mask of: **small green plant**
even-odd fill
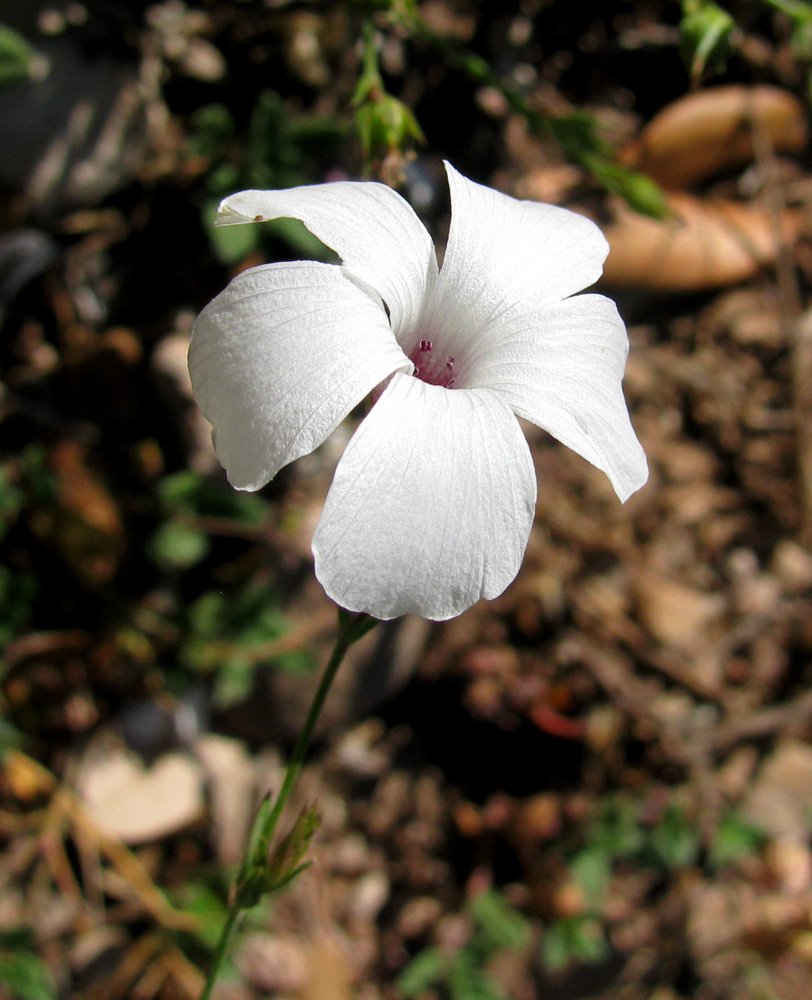
[[[268,515],[268,505],[262,498],[254,494],[238,493],[218,482],[189,471],[182,471],[166,477],[158,484],[157,495],[165,518],[154,532],[148,544],[148,551],[155,564],[165,570],[186,570],[196,565],[206,557],[210,549],[210,537],[205,527],[213,520],[232,522],[250,529],[259,527]]]
[[[812,104],[812,5],[806,0],[763,0],[767,5],[780,12],[788,18],[791,26],[791,32],[790,41],[793,53],[799,61],[807,66],[807,98]]]
[[[743,817],[738,810],[730,809],[722,815],[708,849],[708,863],[712,868],[717,869],[733,863],[758,849],[765,841],[765,833]]]
[[[189,606],[186,617],[186,635],[179,652],[179,663],[192,672],[209,674],[214,677],[213,699],[221,708],[243,700],[250,693],[256,668],[262,664],[294,672],[309,671],[312,667],[311,655],[303,648],[275,654],[272,647],[289,630],[288,622],[279,607],[277,596],[271,587],[261,584],[250,584],[234,594],[211,590],[204,593]]]
[[[680,24],[683,51],[689,66],[692,84],[697,87],[705,71],[715,72],[723,70],[730,50],[730,39],[736,23],[728,12],[724,10],[711,0],[682,0],[682,17]]]
[[[530,922],[508,902],[499,891],[491,889],[478,894],[469,900],[465,910],[471,929],[468,939],[459,950],[452,952],[438,946],[428,947],[419,952],[402,972],[397,982],[397,989],[404,1000],[418,996],[429,988],[443,989],[452,1000],[505,1000],[505,995],[489,974],[487,968],[489,962],[497,953],[509,950],[520,950],[526,947],[530,939]]]
[[[192,159],[200,158],[207,162],[204,185],[205,194],[201,217],[213,251],[224,264],[235,264],[267,239],[276,239],[286,244],[298,255],[323,260],[334,259],[326,247],[297,220],[281,219],[258,226],[216,226],[217,206],[222,198],[240,189],[286,188],[311,182],[316,171],[314,164],[330,160],[346,137],[348,129],[327,116],[291,112],[277,92],[266,88],[257,95],[246,129],[241,134],[230,111],[222,104],[204,105],[191,116],[186,154]]]
[[[603,910],[612,879],[622,864],[659,872],[664,880],[670,873],[703,863],[713,870],[730,864],[759,848],[764,835],[732,809],[723,814],[711,838],[705,843],[691,812],[679,793],[673,793],[654,809],[640,798],[620,794],[609,796],[599,803],[577,843],[570,846],[566,861],[569,881],[578,889],[582,904],[579,912],[553,919],[545,926],[541,952],[542,963],[549,969],[559,969],[574,961],[592,963],[602,961],[608,953]]]
[[[8,995],[14,1000],[52,1000],[57,993],[55,981],[47,965],[36,953],[34,949],[33,935],[29,929],[21,927],[17,929],[1,932],[0,937],[0,984],[8,990]]]
[[[0,87],[20,81],[32,75],[37,59],[36,52],[28,42],[18,33],[4,24],[0,24]]]
[[[579,961],[589,964],[597,963],[606,958],[609,949],[602,923],[599,918],[586,914],[579,914],[556,919],[549,923],[545,928],[541,949],[542,962],[546,968],[555,971],[564,968],[573,961]]]

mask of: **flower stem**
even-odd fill
[[[241,914],[254,903],[245,904],[246,894],[239,892],[245,880],[252,876],[255,863],[251,846],[263,845],[263,851],[269,845],[283,809],[296,783],[320,713],[334,678],[348,649],[379,622],[364,613],[354,614],[339,608],[339,633],[330,658],[325,668],[287,766],[282,785],[270,811],[260,806],[253,823],[240,871],[233,887],[227,915],[212,960],[200,1000],[209,1000],[232,935]],[[261,892],[254,901],[259,901]]]

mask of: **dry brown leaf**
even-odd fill
[[[625,158],[666,188],[689,188],[714,175],[745,164],[754,158],[759,132],[773,150],[784,152],[797,152],[804,148],[808,137],[804,108],[792,94],[772,86],[731,85],[708,89],[682,97],[666,107],[644,129],[638,141],[626,150]]]
[[[349,958],[335,940],[329,935],[322,933],[313,938],[309,943],[308,952],[308,977],[300,995],[303,1000],[350,1000],[355,994],[353,983],[354,974]]]
[[[53,529],[57,543],[71,567],[84,578],[97,583],[105,583],[113,577],[126,544],[125,533],[117,505],[101,478],[89,464],[86,446],[72,439],[63,439],[51,447],[49,461],[55,475],[58,503]]]
[[[135,844],[158,839],[180,830],[199,818],[204,808],[202,773],[198,765],[183,753],[170,753],[163,755],[150,768],[144,768],[135,756],[125,750],[117,750],[105,757],[85,760],[76,781],[77,791],[94,820],[105,830],[127,844]]]
[[[762,829],[774,837],[806,844],[812,832],[812,748],[806,743],[798,741],[788,741],[778,745],[762,764],[750,793],[743,806],[743,813]]]
[[[670,214],[666,218],[656,219],[638,214],[620,202],[614,202],[614,221],[603,228],[611,248],[604,269],[604,280],[612,283],[675,291],[702,290],[730,285],[749,279],[763,266],[775,262],[782,246],[792,245],[800,232],[801,216],[789,209],[776,216],[764,209],[730,201],[701,199],[685,193],[670,193],[667,198]]]
[[[718,594],[710,594],[652,572],[641,572],[636,581],[637,603],[641,619],[651,634],[663,645],[679,649],[694,650],[708,642],[708,629],[720,616],[724,609],[724,598]]]

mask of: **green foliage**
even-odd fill
[[[221,896],[202,880],[196,880],[187,882],[172,892],[172,899],[176,906],[197,918],[194,929],[194,935],[209,952],[216,946],[228,910]]]
[[[711,0],[682,0],[682,17],[680,23],[683,51],[689,65],[692,82],[697,85],[705,71],[717,72],[724,69],[730,48],[730,37],[735,27],[735,22],[728,12],[724,10]]]
[[[607,798],[599,804],[592,819],[587,826],[585,839],[591,849],[601,851],[611,859],[629,857],[640,851],[644,844],[644,835],[641,824],[639,803],[629,797],[618,795]]]
[[[189,471],[183,471],[164,478],[158,485],[157,494],[166,518],[155,531],[148,544],[148,551],[155,564],[165,570],[186,570],[198,564],[208,555],[210,548],[209,536],[202,526],[207,518],[224,519],[250,527],[259,526],[267,515],[267,503],[258,496],[232,490],[223,484]]]
[[[733,809],[724,814],[709,843],[705,844],[693,818],[678,794],[674,794],[654,810],[642,799],[628,795],[610,795],[598,804],[577,842],[567,850],[568,879],[579,889],[583,902],[581,912],[553,920],[545,928],[541,954],[543,963],[550,969],[560,968],[571,961],[596,962],[605,959],[608,949],[603,928],[603,907],[617,868],[623,863],[640,868],[662,872],[662,876],[704,861],[712,869],[729,864],[758,848],[764,836]]]
[[[208,553],[210,547],[208,538],[205,533],[177,520],[170,520],[159,526],[148,543],[148,551],[154,562],[164,570],[185,570],[199,563]]]
[[[807,99],[812,105],[812,4],[807,0],[765,0],[763,1],[789,18],[792,30],[791,43],[794,55],[807,66]]]
[[[166,477],[159,483],[157,491],[159,497],[169,511],[174,513],[233,519],[244,524],[257,526],[262,523],[268,512],[268,503],[258,495],[235,490],[223,483],[187,470]]]
[[[31,604],[37,594],[38,588],[36,577],[32,573],[25,571],[13,571],[7,567],[0,565],[0,646],[8,643],[24,626],[30,615]]]
[[[748,821],[736,810],[731,809],[724,813],[715,831],[708,850],[708,862],[714,868],[724,867],[757,850],[765,840],[764,832]]]
[[[17,485],[15,476],[8,465],[0,465],[0,540],[4,537],[17,518],[25,503],[25,495],[23,490]]]
[[[525,947],[529,940],[529,924],[525,917],[510,904],[501,893],[492,888],[481,892],[471,898],[466,908],[478,931],[478,943],[488,952]]]
[[[262,239],[275,238],[288,245],[295,254],[322,260],[334,259],[330,251],[300,223],[293,220],[280,220],[260,226],[250,224],[225,226],[215,225],[219,200],[237,190],[253,188],[265,189],[293,187],[311,181],[317,163],[331,159],[346,136],[346,128],[326,116],[293,113],[276,91],[263,90],[257,96],[245,130],[241,134],[232,115],[221,103],[200,107],[190,119],[187,154],[192,160],[201,158],[209,163],[204,184],[206,196],[201,212],[202,222],[216,256],[225,264],[235,264],[261,245]]]
[[[301,862],[320,823],[320,818],[315,808],[309,805],[301,810],[292,828],[273,850],[268,858],[267,873],[270,892],[287,884],[301,871],[310,864]]]
[[[403,970],[397,981],[397,989],[404,999],[416,997],[429,988],[442,986],[453,1000],[506,1000],[505,995],[487,972],[488,962],[499,952],[523,949],[528,945],[531,936],[529,921],[496,890],[488,889],[474,896],[468,901],[466,912],[471,924],[471,931],[467,941],[458,951],[452,953],[439,947],[429,947],[420,951]]]
[[[21,928],[16,930],[3,932],[0,936],[0,983],[7,989],[10,1000],[52,1000],[56,995],[56,985],[50,970],[34,950],[32,936],[28,928]]]
[[[368,169],[392,153],[406,154],[414,142],[424,142],[424,136],[412,111],[401,101],[387,93],[379,70],[375,34],[370,21],[364,24],[362,68],[350,103],[355,108],[355,119],[363,156]]]
[[[276,655],[263,656],[263,649],[283,636],[288,631],[288,624],[270,587],[262,585],[250,585],[233,595],[218,591],[207,591],[188,607],[186,623],[186,637],[179,651],[180,664],[193,672],[212,673],[215,679],[213,698],[218,705],[225,706],[239,702],[249,695],[252,686],[254,673],[260,663],[270,664],[295,673],[310,670],[313,664],[307,650],[296,650]]]
[[[35,51],[23,37],[8,26],[0,24],[0,87],[16,82],[30,76],[35,57]]]
[[[648,842],[656,858],[669,869],[685,868],[696,861],[701,846],[699,833],[695,825],[678,802],[670,802],[663,811],[659,819],[649,833]]]
[[[541,949],[541,957],[546,968],[553,970],[561,969],[574,960],[592,964],[602,961],[608,955],[608,946],[601,921],[592,915],[574,915],[553,920],[545,929]]]

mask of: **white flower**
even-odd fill
[[[430,236],[406,201],[385,185],[371,182],[336,182],[277,191],[244,191],[227,198],[220,207],[220,221],[227,224],[291,217],[300,220],[341,258],[342,266],[311,262],[273,263],[242,272],[202,311],[193,328],[189,362],[196,401],[214,427],[217,454],[235,488],[256,491],[285,465],[315,449],[362,400],[374,402],[339,461],[313,540],[316,574],[327,592],[341,607],[386,619],[413,612],[438,621],[455,616],[482,597],[497,597],[517,575],[532,525],[536,495],[534,466],[517,415],[539,425],[606,473],[622,501],[647,480],[647,462],[630,423],[620,384],[629,342],[614,302],[597,294],[572,296],[598,279],[608,248],[592,221],[559,207],[517,200],[469,181],[447,164],[453,215],[441,269]]]

